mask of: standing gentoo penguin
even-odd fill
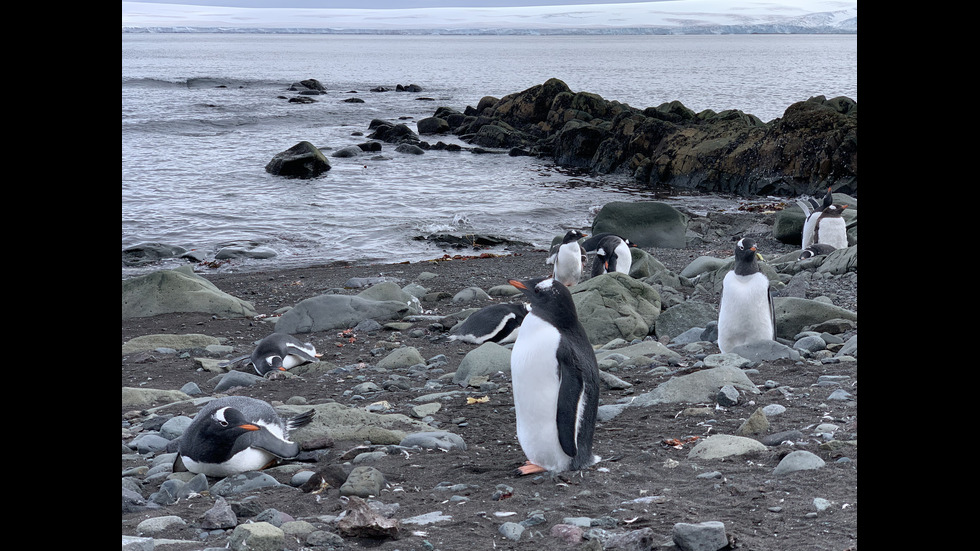
[[[457,340],[474,344],[481,344],[488,341],[500,344],[512,342],[516,339],[521,325],[528,311],[528,306],[524,304],[505,303],[487,306],[471,314],[462,322],[453,327],[451,331],[450,340]]]
[[[518,440],[529,462],[517,470],[523,474],[547,471],[558,472],[583,469],[601,459],[591,453],[599,396],[599,375],[595,353],[580,322],[569,290],[553,278],[537,278],[526,281],[509,280],[510,284],[522,290],[530,301],[531,309],[525,318],[511,354],[511,368]]]
[[[280,333],[274,333],[260,340],[251,355],[249,361],[254,367],[257,373],[262,376],[271,371],[279,370],[283,371],[304,363],[316,361],[319,356],[316,351],[314,346],[309,343],[305,343],[289,335]]]
[[[838,206],[834,204],[831,190],[829,187],[819,207],[812,198],[806,201],[800,200],[796,202],[804,212],[805,218],[802,236],[802,246],[804,250],[816,244],[824,244],[839,248],[847,248],[846,223],[842,216],[843,210],[847,208],[847,205]]]
[[[578,240],[587,236],[578,230],[570,230],[565,235],[554,257],[553,278],[567,286],[572,286],[578,283],[581,278],[586,257],[584,249],[579,245]]]
[[[632,263],[632,254],[629,248],[636,246],[628,240],[615,235],[609,234],[602,237],[598,242],[596,248],[596,254],[591,273],[592,277],[610,272],[619,272],[629,275]]]
[[[179,439],[178,460],[187,471],[215,477],[222,477],[263,468],[281,459],[295,458],[300,452],[299,445],[288,440],[289,432],[308,424],[314,415],[314,409],[284,421],[268,402],[244,396],[228,396],[210,401],[200,411]]]
[[[775,339],[775,325],[773,304],[768,276],[759,270],[756,242],[750,238],[743,238],[736,243],[734,268],[724,277],[718,324],[718,344],[722,353],[727,353],[737,346],[757,341]]]

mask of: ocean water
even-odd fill
[[[386,143],[379,159],[374,153],[347,159],[330,157],[332,170],[313,180],[288,179],[267,174],[263,168],[274,155],[306,139],[326,152],[366,141],[372,118],[413,123],[444,105],[461,110],[487,96],[501,97],[559,77],[571,88],[643,108],[675,100],[696,111],[738,109],[767,121],[780,116],[789,105],[816,95],[857,97],[857,35],[511,36],[420,36],[245,34],[122,34],[122,248],[153,241],[213,253],[225,245],[253,245],[276,251],[273,259],[236,261],[211,270],[248,270],[342,262],[374,263],[424,260],[462,252],[416,238],[434,233],[489,234],[545,246],[568,228],[588,228],[595,213],[607,202],[652,199],[681,202],[698,209],[734,208],[740,198],[720,196],[665,197],[635,188],[626,176],[576,174],[537,158],[436,151],[417,156],[397,153]],[[311,104],[287,103],[287,86],[306,77],[318,79],[328,90]],[[370,92],[374,87],[399,85],[418,84],[423,92]],[[452,136],[422,136],[426,141],[465,144]],[[168,265],[136,269],[123,267],[123,278]],[[343,103],[354,95],[365,103]]]

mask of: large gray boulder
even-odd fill
[[[649,285],[622,273],[615,272],[601,275],[585,281],[570,288],[576,307],[578,316],[592,344],[605,344],[619,337],[628,341],[646,336],[652,333],[654,325],[661,309],[661,299],[658,291]]]
[[[726,385],[731,385],[743,393],[756,394],[761,393],[755,385],[740,368],[729,366],[724,366],[695,372],[690,374],[672,378],[656,387],[653,391],[637,396],[630,405],[643,407],[668,403],[713,403],[719,390]]]
[[[510,375],[510,366],[511,350],[494,342],[485,342],[478,347],[468,352],[461,361],[453,378],[453,382],[464,386],[468,385],[471,378],[478,376],[489,376],[501,371]]]
[[[792,339],[808,326],[834,319],[857,321],[857,313],[825,302],[795,297],[774,297],[774,305],[777,337]]]
[[[415,315],[420,313],[422,309],[419,299],[401,288],[396,282],[383,282],[374,285],[360,292],[357,296],[367,299],[378,301],[392,301],[404,303],[408,310],[407,315]]]
[[[352,327],[367,319],[382,320],[401,319],[411,311],[409,305],[402,301],[378,300],[356,296],[327,294],[305,299],[283,314],[276,322],[275,331],[279,333],[295,334],[346,328]]]
[[[291,440],[301,444],[310,441],[322,441],[326,439],[336,441],[351,441],[361,443],[368,441],[374,444],[399,444],[408,434],[431,431],[432,427],[425,423],[402,414],[381,414],[369,412],[363,409],[350,407],[334,402],[309,405],[283,405],[276,408],[281,414],[291,417],[312,409],[316,412],[310,424],[290,433]]]
[[[592,227],[593,234],[610,233],[629,239],[639,247],[685,248],[688,216],[667,203],[648,201],[646,202],[613,202],[605,204],[595,217]]]
[[[657,317],[655,327],[657,337],[667,337],[671,339],[694,327],[705,327],[709,322],[717,320],[718,312],[714,305],[702,302],[688,300],[665,310]]]
[[[122,281],[122,319],[138,318],[170,313],[186,313],[195,312],[233,318],[243,318],[254,317],[258,315],[251,303],[232,296],[222,291],[206,279],[195,274],[191,266],[185,266],[172,270],[162,270]]]

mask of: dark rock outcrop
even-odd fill
[[[330,163],[320,150],[308,141],[302,141],[290,148],[275,155],[271,161],[266,165],[265,170],[271,174],[289,177],[306,178],[313,178],[331,169]]]
[[[684,190],[731,193],[743,196],[760,195],[798,196],[828,189],[857,196],[857,103],[845,97],[828,99],[821,95],[789,106],[782,117],[765,123],[753,115],[736,110],[695,112],[675,101],[642,110],[586,92],[572,92],[562,80],[551,79],[544,83],[501,98],[483,97],[476,108],[467,107],[463,113],[442,107],[433,116],[447,123],[451,133],[476,146],[508,149],[553,158],[558,164],[603,173],[627,172],[638,182],[651,187],[663,186]]]

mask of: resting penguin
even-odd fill
[[[768,277],[759,270],[756,242],[750,238],[742,238],[735,246],[735,267],[724,277],[718,322],[718,344],[722,353],[727,353],[737,346],[757,341],[775,339],[775,327],[773,303]]]
[[[284,421],[269,403],[253,398],[242,396],[228,396],[210,401],[200,411],[179,439],[176,470],[184,470],[208,476],[221,477],[261,469],[274,463],[280,459],[292,459],[300,453],[299,444],[288,440],[289,432],[309,424],[315,412],[311,410]]]
[[[496,304],[485,307],[471,314],[462,322],[453,327],[451,331],[450,340],[457,340],[474,344],[481,344],[485,342],[494,342],[499,344],[513,342],[517,337],[521,325],[528,310],[527,304]]]
[[[314,346],[309,343],[305,343],[289,335],[280,333],[274,333],[260,340],[251,355],[249,361],[253,366],[258,374],[263,376],[270,371],[280,370],[284,371],[301,364],[316,361],[319,356],[316,351]]]
[[[806,249],[815,244],[826,244],[838,248],[847,248],[846,223],[842,216],[843,210],[847,208],[847,204],[839,207],[834,204],[831,190],[829,187],[820,205],[811,198],[805,201],[801,200],[796,201],[803,211],[806,218],[804,224],[802,236],[802,248]]]
[[[580,322],[569,290],[553,278],[538,278],[525,281],[509,280],[510,284],[520,289],[530,301],[531,309],[525,318],[511,354],[511,368],[518,440],[528,460],[517,472],[522,475],[546,471],[557,473],[584,468],[600,460],[591,451],[599,397],[599,375],[595,353]]]
[[[553,258],[553,277],[560,282],[567,286],[571,286],[577,284],[581,278],[586,258],[585,252],[577,241],[587,235],[577,230],[570,230],[565,235],[562,242]]]
[[[619,272],[629,275],[632,263],[632,255],[630,248],[636,246],[628,240],[612,234],[608,234],[598,241],[596,248],[596,254],[591,273],[592,277],[610,272]]]
[[[801,251],[798,260],[802,260],[820,255],[825,255],[837,249],[835,247],[827,244],[821,244],[814,244]]]

